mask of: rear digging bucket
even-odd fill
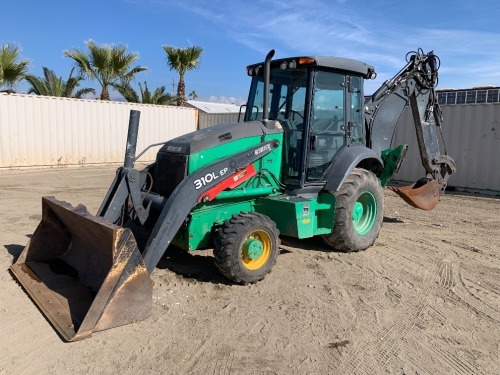
[[[389,186],[388,188],[393,191],[409,204],[413,207],[428,211],[434,209],[440,201],[440,189],[437,181],[424,178],[410,185],[398,188],[397,187]]]
[[[73,341],[80,340],[91,336],[93,332],[127,324],[145,319],[150,315],[152,307],[152,283],[145,267],[134,237],[130,230],[110,223],[101,218],[90,215],[84,206],[74,207],[53,197],[42,197],[42,219],[29,242],[16,262],[10,269],[46,317],[66,340]]]

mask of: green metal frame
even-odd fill
[[[271,218],[276,224],[281,234],[298,238],[309,238],[318,235],[331,233],[334,221],[335,201],[335,197],[331,194],[326,192],[321,194],[316,198],[306,198],[285,196],[281,195],[272,197],[267,197],[259,199],[255,204],[255,210]]]
[[[270,135],[250,137],[219,145],[191,155],[188,168],[189,173],[242,150],[274,139],[280,144],[272,152],[254,163],[255,169],[260,173],[234,189],[221,192],[214,201],[201,203],[191,212],[189,220],[179,231],[173,241],[175,245],[187,250],[203,249],[212,246],[211,238],[214,228],[221,225],[233,215],[244,211],[249,212],[255,211],[254,205],[257,198],[280,194],[279,182],[281,177],[281,166],[283,133],[278,133]]]
[[[407,151],[408,147],[405,143],[393,149],[386,149],[381,152],[381,157],[384,163],[384,168],[382,172],[378,176],[381,181],[382,187],[385,187],[392,177],[399,169],[402,163]]]
[[[322,191],[317,198],[292,197],[281,194],[278,184],[281,177],[282,145],[283,134],[274,134],[264,137],[251,137],[220,145],[191,155],[189,166],[190,172],[243,149],[273,139],[280,142],[280,146],[270,154],[254,163],[255,169],[261,173],[247,181],[237,188],[221,192],[213,201],[201,203],[192,211],[187,222],[174,239],[174,244],[187,250],[194,250],[212,247],[212,236],[215,229],[236,214],[243,212],[256,212],[266,215],[274,221],[281,234],[302,239],[332,233],[334,224],[336,200],[333,194]],[[358,234],[365,235],[373,225],[377,212],[375,198],[368,192],[362,194],[354,205],[352,217],[354,227]],[[396,148],[384,150],[381,155],[385,166],[379,177],[384,187],[399,167],[406,153],[407,145],[402,145]]]

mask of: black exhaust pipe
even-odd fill
[[[272,58],[275,54],[275,50],[273,48],[267,55],[265,59],[264,68],[264,100],[263,117],[262,121],[265,127],[275,127],[269,124],[269,96],[270,74],[270,66]],[[274,125],[274,120],[273,123]]]

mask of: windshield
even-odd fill
[[[304,68],[298,69],[272,69],[270,76],[269,115],[269,120],[278,120],[281,124],[285,131],[284,138],[284,158],[285,160],[283,173],[286,181],[299,181],[303,151],[302,143],[303,129],[305,121],[305,110],[308,76],[308,70]],[[262,120],[264,104],[264,88],[263,77],[255,76],[252,81],[246,114],[245,118],[247,121],[256,120]]]
[[[285,129],[300,129],[304,120],[305,101],[307,80],[307,69],[290,69],[286,70],[276,69],[272,69],[270,77],[269,116],[270,120],[278,120],[283,125]],[[262,120],[264,104],[264,86],[263,77],[253,77],[245,120],[247,121],[258,120]]]

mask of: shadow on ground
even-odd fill
[[[25,246],[26,245],[10,244],[6,244],[8,245],[4,245],[4,247],[9,253],[13,258],[12,263],[13,264],[15,263],[21,254]]]

